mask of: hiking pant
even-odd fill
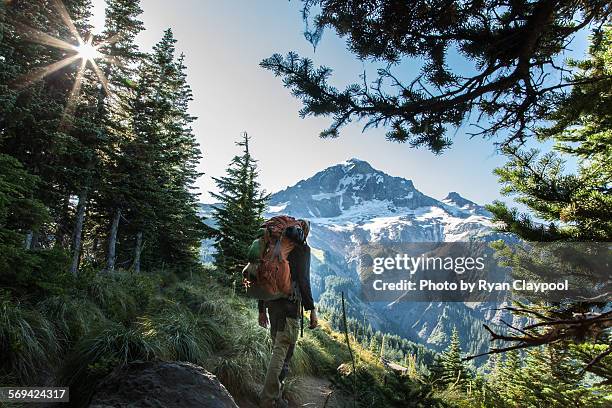
[[[273,347],[271,359],[269,363],[263,388],[260,400],[260,407],[266,408],[274,406],[274,401],[281,399],[281,385],[279,377],[289,351],[290,347],[297,342],[299,328],[298,319],[289,317],[279,318],[274,318],[272,315],[270,320],[271,328],[271,335],[273,343]]]

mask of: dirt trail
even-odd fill
[[[340,408],[344,407],[341,394],[333,389],[331,382],[327,379],[311,376],[303,376],[298,378],[294,385],[299,391],[300,401],[290,401],[289,408]],[[238,400],[236,401],[240,408],[258,408],[257,404],[250,401]]]
[[[296,404],[292,403],[289,407],[294,408],[303,407],[306,408],[339,408],[343,406],[340,401],[339,394],[335,392],[329,380],[322,378],[310,376],[305,376],[300,378],[297,386],[300,390],[301,401]]]

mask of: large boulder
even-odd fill
[[[213,374],[198,366],[184,362],[144,362],[138,361],[130,364],[105,378],[96,389],[89,407],[94,408],[126,407],[203,408],[238,408],[233,398],[226,389]]]

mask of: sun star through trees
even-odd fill
[[[107,78],[96,62],[102,60],[112,63],[114,59],[109,55],[102,53],[103,48],[118,41],[122,37],[118,34],[95,44],[93,34],[87,33],[84,39],[78,31],[66,8],[61,0],[52,0],[53,5],[69,30],[72,37],[76,40],[77,44],[73,44],[66,40],[58,38],[18,22],[14,23],[26,40],[64,50],[68,53],[64,59],[36,69],[19,78],[14,85],[19,88],[25,88],[41,80],[47,76],[80,60],[80,62],[71,93],[65,109],[65,118],[71,115],[80,92],[85,72],[88,67],[92,69],[105,92],[110,94]]]

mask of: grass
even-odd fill
[[[18,302],[12,302],[3,297],[0,301],[0,352],[3,361],[0,367],[0,377],[4,378],[4,382],[23,383],[29,383],[34,381],[42,375],[47,375],[55,362],[60,348],[59,342],[53,326],[45,316],[31,306]]]
[[[187,361],[202,366],[216,375],[236,399],[255,400],[263,382],[272,347],[268,331],[258,326],[255,302],[235,295],[231,288],[224,288],[209,271],[204,270],[185,281],[168,274],[136,274],[125,271],[113,273],[84,276],[60,293],[55,293],[42,299],[17,300],[5,292],[0,292],[0,352],[10,358],[0,363],[0,380],[7,385],[35,385],[43,382],[71,387],[71,406],[86,406],[97,382],[113,370],[135,360],[152,360]],[[291,399],[299,401],[301,391],[296,377],[304,375],[331,378],[337,388],[349,393],[352,389],[352,375],[337,368],[350,360],[342,335],[333,331],[324,320],[321,328],[314,331],[306,329],[296,348],[286,389]],[[357,373],[362,406],[403,406],[390,396],[398,393],[388,385],[393,382],[371,353],[354,344],[359,363]],[[399,390],[407,388],[399,383]]]

